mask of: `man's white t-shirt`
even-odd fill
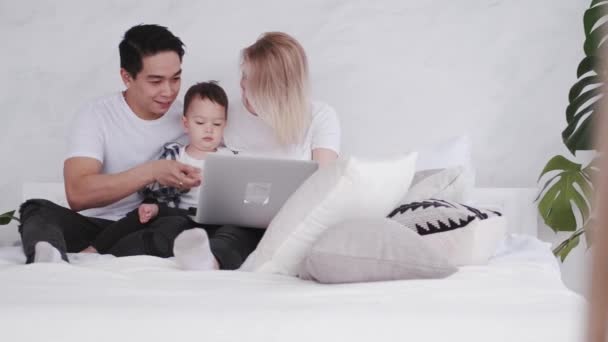
[[[149,161],[157,159],[160,154],[165,143],[174,141],[184,143],[186,138],[181,124],[182,110],[182,104],[175,101],[166,114],[155,120],[144,120],[140,118],[133,112],[124,99],[122,91],[114,94],[95,100],[83,108],[77,115],[68,136],[68,151],[66,159],[74,157],[87,157],[99,160],[102,164],[102,174],[113,174],[122,172]],[[118,220],[137,207],[143,200],[139,194],[135,193],[125,198],[107,206],[83,211],[83,215],[114,220]]]
[[[278,140],[272,128],[260,118],[248,112],[240,100],[232,106],[228,116],[227,125],[224,132],[224,142],[227,147],[243,155],[250,155],[273,158],[312,160],[312,150],[319,148],[325,148],[340,153],[341,130],[338,118],[334,109],[325,103],[313,102],[312,107],[312,121],[301,143],[287,146],[282,146]]]
[[[192,188],[186,193],[184,193],[180,196],[179,207],[183,209],[188,209],[191,207],[198,208],[200,188],[203,184],[200,185]],[[177,160],[181,162],[198,168],[204,173],[205,159],[196,159],[186,153],[185,146],[180,148],[179,153]],[[215,153],[226,155],[233,155],[232,151],[226,148],[218,148]],[[204,178],[203,181],[204,184]]]

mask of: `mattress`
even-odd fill
[[[560,279],[559,268],[547,244],[531,236],[511,234],[502,242],[488,265],[463,267],[447,279],[398,281],[334,285],[324,285],[291,277],[238,271],[182,271],[177,268],[174,260],[145,256],[117,258],[111,256],[70,254],[72,263],[23,265],[24,257],[19,247],[0,247],[0,332],[3,341],[173,341],[286,341],[447,341],[580,341],[586,304],[584,299],[566,288]]]

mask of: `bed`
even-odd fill
[[[459,267],[458,272],[445,279],[400,281],[331,285],[324,285],[292,277],[239,271],[184,271],[177,269],[174,260],[143,256],[120,258],[96,255],[70,255],[73,264],[41,264],[23,265],[24,257],[19,246],[0,247],[0,324],[3,341],[53,340],[60,341],[161,341],[165,340],[254,341],[310,341],[314,340],[377,341],[580,341],[586,307],[584,299],[566,288],[561,281],[558,264],[550,251],[550,245],[536,239],[536,217],[531,201],[534,189],[475,189],[475,198],[481,203],[500,205],[511,219],[508,234],[487,265]],[[24,196],[31,197],[41,190],[47,198],[61,202],[61,186],[33,184],[24,186]]]

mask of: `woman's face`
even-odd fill
[[[242,73],[240,83],[240,85],[242,93],[242,101],[247,110],[253,115],[257,115],[249,102],[247,98],[247,90],[250,86],[249,87],[248,75],[250,68],[249,63],[245,62],[243,62],[241,69],[242,69]]]

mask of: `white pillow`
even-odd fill
[[[496,216],[481,220],[477,219],[473,221],[464,229],[458,229],[445,233],[431,234],[422,237],[429,246],[446,257],[451,264],[455,266],[476,265],[485,265],[495,252],[500,242],[505,239],[507,228],[507,219],[503,216]]]
[[[384,161],[364,161],[354,158],[340,159],[319,169],[292,195],[271,222],[255,252],[254,270],[267,273],[276,273],[295,276],[310,247],[315,241],[328,227],[349,219],[364,218],[384,218],[399,202],[406,192],[413,177],[417,153],[411,153],[402,157]]]
[[[418,149],[419,155],[416,166],[416,170],[440,169],[451,168],[460,166],[463,167],[464,186],[464,190],[463,194],[465,201],[469,200],[472,191],[475,185],[475,171],[472,160],[472,145],[470,139],[466,136],[461,136],[446,140],[440,143],[422,147]]]
[[[425,200],[423,201],[403,204],[390,213],[389,217],[421,235],[431,248],[441,253],[453,265],[458,266],[478,264],[485,264],[495,251],[500,241],[506,236],[507,223],[505,218],[500,212],[473,207],[443,200]]]
[[[466,184],[464,173],[464,168],[461,166],[437,170],[426,170],[416,172],[410,188],[401,203],[407,203],[431,199],[440,199],[457,202],[463,202]]]

